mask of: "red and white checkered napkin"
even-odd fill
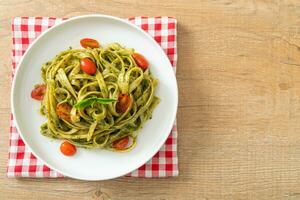
[[[25,145],[19,135],[14,122],[13,116],[11,113],[10,130],[9,156],[7,172],[7,177],[63,177],[63,175],[49,168],[36,158]],[[44,31],[50,27],[61,22],[63,19],[43,17],[17,17],[12,20],[13,44],[13,59],[12,63],[13,71],[13,76],[17,65],[30,43]],[[177,141],[177,129],[175,123],[167,140],[160,150],[156,153],[152,159],[138,169],[125,176],[138,177],[159,177],[178,176]],[[177,55],[176,30],[176,19],[169,17],[134,17],[127,20],[140,27],[150,34],[161,46],[167,55],[175,71],[176,67]]]

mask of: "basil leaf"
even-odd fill
[[[114,99],[106,98],[90,97],[91,98],[87,98],[82,100],[74,105],[74,107],[80,109],[85,108],[97,102],[98,103],[103,104],[107,104],[117,101]]]
[[[94,99],[88,98],[86,99],[85,99],[79,102],[74,105],[75,108],[83,108],[87,107],[91,105],[95,102]]]

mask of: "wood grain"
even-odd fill
[[[1,131],[0,150],[0,199],[31,199],[56,200],[60,199],[133,200],[145,199],[149,200],[206,199],[300,199],[300,20],[300,2],[296,0],[211,0],[193,1],[175,0],[131,1],[119,0],[109,1],[55,0],[43,1],[1,0],[0,5],[0,67],[0,96]],[[179,52],[178,79],[180,98],[178,114],[179,148],[179,162],[180,174],[178,178],[158,179],[122,178],[108,181],[89,182],[67,179],[7,179],[6,174],[10,105],[9,100],[11,64],[11,40],[10,21],[15,16],[45,16],[70,17],[89,13],[101,13],[123,17],[144,15],[153,16],[166,15],[178,18],[178,48]]]

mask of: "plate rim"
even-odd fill
[[[171,134],[166,134],[165,134],[161,141],[157,146],[158,148],[150,154],[149,158],[143,159],[135,165],[136,167],[132,169],[128,170],[124,173],[116,174],[107,178],[98,178],[100,177],[92,178],[83,178],[85,177],[71,175],[67,172],[63,172],[55,167],[54,167],[47,162],[35,153],[30,146],[20,130],[15,109],[16,100],[15,99],[18,76],[22,76],[18,73],[22,65],[23,61],[27,55],[31,50],[32,47],[42,38],[48,33],[56,29],[65,24],[79,19],[86,18],[105,18],[115,20],[126,24],[132,27],[136,30],[140,32],[145,36],[152,41],[152,42],[157,48],[163,56],[165,60],[167,60],[168,65],[170,65],[166,67],[171,67],[173,72],[173,67],[171,64],[169,59],[166,54],[163,50],[161,46],[155,41],[153,37],[136,25],[132,23],[127,20],[117,17],[109,15],[99,14],[89,14],[87,15],[83,15],[72,17],[68,19],[64,20],[57,24],[44,31],[29,45],[24,54],[21,58],[15,70],[11,86],[11,108],[14,119],[15,125],[21,138],[31,153],[45,165],[49,167],[53,170],[67,177],[80,180],[96,181],[103,180],[108,180],[120,177],[125,175],[137,169],[141,166],[147,162],[158,152],[165,142],[170,135]],[[175,113],[171,116],[172,122],[168,127],[169,133],[171,133],[171,131],[176,119],[178,108],[178,86],[176,77],[175,72],[171,75],[175,82],[174,86],[175,92],[174,90],[175,98]]]

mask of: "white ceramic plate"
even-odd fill
[[[172,67],[167,57],[161,48],[148,34],[129,22],[115,17],[102,15],[88,15],[72,18],[51,28],[45,32],[37,39],[30,46],[20,62],[16,72],[12,90],[12,109],[20,135],[26,144],[31,149],[35,156],[41,160],[47,165],[53,169],[69,177],[87,180],[103,180],[118,177],[126,174],[136,169],[150,159],[159,149],[163,145],[171,130],[176,115],[178,98],[178,92],[176,80]],[[41,65],[52,58],[58,53],[70,47],[80,48],[79,43],[80,39],[87,37],[97,39],[103,45],[114,42],[117,42],[126,46],[134,48],[146,57],[150,63],[151,71],[160,81],[156,94],[161,98],[161,102],[155,110],[153,114],[153,118],[147,122],[141,131],[138,137],[137,145],[131,152],[123,153],[112,152],[104,150],[88,150],[79,148],[75,156],[71,157],[65,157],[60,153],[59,148],[61,141],[47,138],[41,135],[39,130],[41,125],[46,119],[39,114],[40,102],[33,100],[30,96],[31,91],[36,83],[41,83],[40,71]]]

